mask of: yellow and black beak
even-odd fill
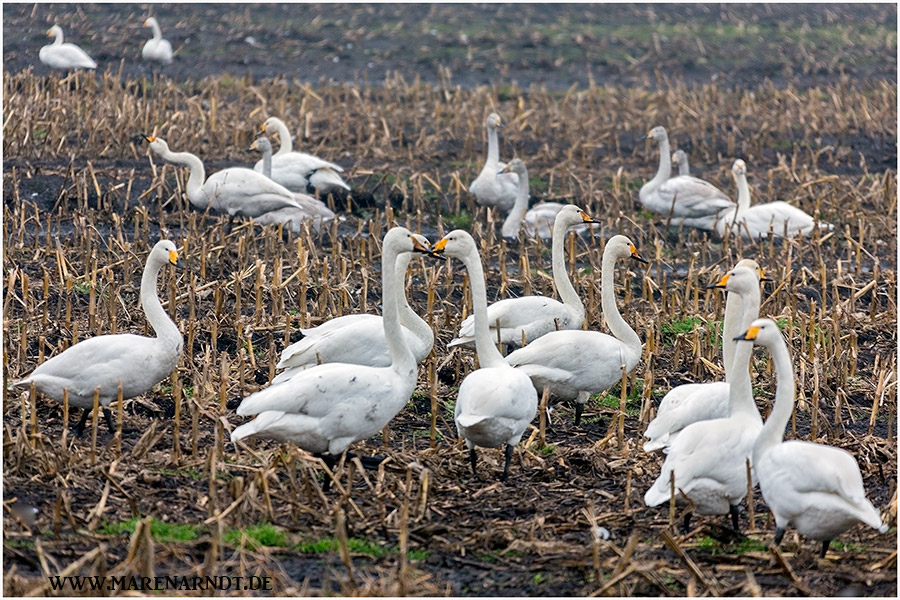
[[[598,222],[585,212],[583,211],[579,211],[579,214],[585,223],[598,223]],[[634,253],[637,250],[632,247]]]
[[[153,136],[149,136],[145,134],[141,134],[141,137],[145,140],[150,143],[153,143],[157,138]]]
[[[179,260],[179,256],[177,251],[171,250],[173,251],[169,251],[169,263],[177,268],[185,268],[184,263]]]
[[[258,146],[257,141],[254,140],[249,146],[244,149],[246,151],[250,151],[257,150]]]
[[[765,274],[761,268],[758,269],[758,273],[761,282],[768,282],[773,281],[773,279],[765,275]]]
[[[644,264],[649,264],[647,260],[640,256],[634,244],[630,244],[629,247],[631,254],[632,259]]]
[[[747,331],[740,335],[734,338],[735,341],[754,341],[757,337],[761,328],[757,326],[751,326]]]
[[[439,256],[442,256],[446,246],[449,238],[445,237],[432,246],[432,251]]]
[[[707,289],[724,289],[730,277],[730,274],[726,273],[717,283],[713,284],[707,286]]]
[[[413,247],[413,251],[416,252],[425,254],[433,258],[444,258],[441,253],[436,252],[434,248],[422,243],[420,240],[415,237],[412,237]]]

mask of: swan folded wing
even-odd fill
[[[541,296],[522,296],[524,297],[503,299],[488,306],[487,319],[492,335],[492,339],[496,339],[496,327],[499,321],[501,341],[521,345],[522,335],[524,331],[526,344],[550,332],[560,329],[573,329],[581,326],[581,322],[577,323],[572,311],[564,304],[554,299]],[[462,323],[457,338],[451,341],[448,347],[465,343],[471,343],[474,339],[474,315],[470,315]]]
[[[243,168],[228,168],[211,175],[204,184],[202,190],[214,209],[234,215],[256,216],[286,207],[300,208],[292,193],[276,182],[252,170]]]
[[[657,411],[657,416],[649,424],[644,434],[649,440],[644,445],[644,451],[650,451],[663,448],[672,441],[672,434],[679,432],[687,426],[695,422],[727,417],[729,386],[726,382],[713,382],[681,385],[669,391],[663,399]]]
[[[355,326],[360,323],[370,320],[377,320],[380,326],[382,322],[382,316],[368,313],[358,313],[360,314],[343,315],[328,320],[315,327],[298,329],[306,337],[310,337],[323,335],[331,331],[344,327]]]
[[[735,203],[731,200],[720,190],[706,181],[689,176],[676,176],[662,183],[656,190],[661,205],[669,208],[674,200],[677,206],[675,211],[680,217],[694,218],[713,215],[721,211],[735,207]],[[667,208],[662,212],[669,212]]]
[[[311,185],[317,190],[324,192],[330,191],[335,188],[341,188],[350,191],[350,186],[346,184],[338,173],[331,168],[324,167],[315,170],[308,179]]]
[[[786,233],[790,236],[800,233],[809,234],[815,226],[814,218],[797,208],[784,202],[774,202],[753,206],[739,213],[737,223],[733,226],[747,236],[747,230],[752,237],[766,236],[770,229],[775,236],[782,236]]]

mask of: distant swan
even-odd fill
[[[687,153],[683,150],[679,149],[672,154],[672,162],[678,165],[679,176],[690,176],[690,171],[689,162]]]
[[[485,121],[485,126],[488,136],[488,151],[485,163],[477,178],[470,184],[469,191],[475,196],[478,203],[484,206],[495,206],[505,210],[511,209],[515,203],[519,178],[515,173],[499,173],[507,165],[499,161],[499,149],[497,131],[502,125],[500,116],[492,112]]]
[[[144,60],[160,62],[164,64],[170,64],[173,59],[173,54],[171,45],[169,41],[162,38],[161,30],[157,21],[154,17],[150,17],[145,20],[143,27],[151,27],[152,31],[153,37],[145,43],[142,49],[142,57]]]
[[[803,441],[783,441],[784,431],[792,414],[795,383],[793,369],[786,344],[775,322],[769,319],[758,319],[738,339],[752,341],[769,349],[774,363],[777,380],[774,406],[753,447],[753,463],[764,500],[774,515],[776,528],[775,545],[780,544],[788,526],[794,526],[800,534],[822,542],[820,557],[824,558],[832,539],[858,522],[862,522],[884,534],[889,529],[881,520],[879,513],[867,498],[858,464],[851,454],[839,448]]]
[[[340,189],[351,190],[350,186],[345,183],[339,174],[344,169],[336,164],[310,154],[293,151],[291,135],[285,123],[276,117],[268,117],[261,127],[261,133],[273,132],[279,136],[280,146],[272,158],[272,171],[271,178],[292,191],[304,193],[314,191],[324,194]],[[254,166],[255,171],[262,172],[263,161],[259,161]]]
[[[47,37],[54,37],[54,41],[50,44],[41,48],[39,52],[39,58],[41,62],[53,68],[62,69],[74,69],[79,68],[94,69],[98,66],[95,61],[89,57],[87,53],[75,44],[63,43],[63,30],[55,24],[47,32]]]

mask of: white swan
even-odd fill
[[[753,398],[749,374],[749,364],[752,353],[751,345],[739,345],[734,351],[731,380],[729,384],[729,417],[696,422],[684,428],[670,446],[659,476],[645,494],[645,504],[651,507],[668,502],[670,498],[670,478],[674,472],[676,502],[683,502],[682,494],[690,500],[696,513],[706,515],[731,514],[733,529],[738,530],[738,505],[747,492],[746,460],[750,457],[756,437],[762,428],[762,421]],[[749,268],[739,267],[731,270],[731,277],[738,277],[755,282],[757,276]],[[687,512],[683,528],[688,529],[692,512]]]
[[[584,406],[591,394],[605,391],[621,380],[623,369],[630,373],[639,363],[642,345],[638,336],[622,317],[616,305],[613,276],[616,261],[624,257],[646,263],[627,236],[616,235],[607,242],[602,258],[601,287],[601,302],[604,319],[613,335],[592,331],[575,330],[550,332],[507,356],[507,362],[527,374],[531,379],[535,388],[541,392],[547,386],[557,400],[574,400],[576,409],[575,422],[579,425]]]
[[[73,69],[78,68],[95,69],[97,64],[88,54],[77,45],[69,43],[63,43],[63,30],[55,24],[47,32],[47,37],[53,37],[54,41],[50,44],[41,48],[39,52],[39,58],[41,62],[53,68],[62,69]]]
[[[342,315],[317,327],[301,330],[304,337],[283,350],[276,369],[285,369],[272,380],[273,384],[288,380],[298,373],[316,364],[337,362],[382,367],[388,367],[392,361],[381,316],[368,314]],[[434,333],[428,323],[412,310],[404,293],[405,287],[402,282],[412,257],[412,253],[402,253],[397,257],[396,271],[401,282],[394,288],[400,308],[400,320],[406,345],[410,348],[417,363],[422,362],[431,351],[434,341]],[[413,234],[424,247],[428,245],[427,239],[422,236]]]
[[[517,347],[533,341],[550,332],[560,329],[579,329],[583,323],[585,312],[584,306],[569,278],[565,262],[565,234],[568,227],[580,223],[591,223],[595,221],[577,206],[569,205],[558,213],[554,226],[552,245],[552,266],[554,282],[562,302],[543,296],[526,296],[500,300],[487,307],[487,317],[493,340]],[[469,316],[462,322],[458,336],[448,344],[448,348],[460,345],[471,347],[476,342],[474,314]],[[497,326],[498,322],[500,328],[498,337]]]
[[[774,237],[809,235],[816,226],[815,220],[805,212],[783,201],[778,201],[751,206],[750,201],[750,191],[746,176],[746,166],[743,160],[737,159],[734,163],[732,170],[738,189],[738,202],[736,207],[718,216],[715,227],[718,234],[722,237],[729,228],[735,233],[747,238],[755,239],[767,237],[770,231]],[[830,224],[821,223],[820,228],[827,230],[834,227]]]
[[[753,259],[743,259],[735,266],[749,269],[738,269],[725,275],[714,287],[726,290],[726,302],[722,336],[723,365],[725,372],[725,382],[696,383],[680,385],[670,390],[661,401],[655,418],[649,423],[644,435],[649,440],[642,446],[645,452],[664,450],[673,443],[682,429],[693,422],[728,417],[729,386],[735,345],[734,337],[747,328],[758,316],[760,301],[759,282],[771,280],[764,276],[758,264]],[[756,275],[750,278],[749,273]]]
[[[170,64],[173,59],[173,54],[171,44],[168,40],[162,38],[161,30],[157,21],[154,17],[149,17],[144,21],[143,26],[152,28],[153,37],[145,43],[142,49],[142,57],[144,60],[160,62],[164,64]]]
[[[172,152],[163,138],[144,136],[153,151],[165,160],[188,166],[190,170],[186,191],[189,200],[197,209],[204,210],[209,207],[218,211],[227,213],[232,220],[236,215],[257,218],[266,213],[288,207],[301,208],[292,192],[261,174],[247,168],[233,167],[221,170],[205,178],[205,170],[202,162],[196,155],[186,152]]]
[[[820,557],[824,557],[832,539],[858,522],[862,522],[884,533],[888,530],[872,503],[867,499],[859,466],[851,454],[839,448],[803,441],[783,441],[783,434],[791,415],[794,402],[794,379],[790,356],[784,340],[775,322],[769,319],[758,319],[738,339],[752,341],[767,348],[771,354],[777,379],[774,406],[753,447],[753,462],[763,497],[774,515],[776,528],[775,545],[780,543],[788,526],[794,526],[802,535],[822,542]]]
[[[499,151],[497,131],[502,125],[500,116],[492,112],[486,119],[485,126],[488,136],[488,151],[485,163],[477,178],[470,184],[469,191],[475,196],[478,203],[484,206],[495,206],[508,211],[515,203],[518,187],[518,175],[511,173],[500,173],[506,165],[499,161]]]
[[[524,223],[526,235],[533,238],[537,237],[548,239],[552,237],[553,226],[557,216],[567,205],[555,202],[543,203],[538,204],[528,210],[529,190],[529,182],[527,169],[523,161],[514,157],[502,172],[518,175],[517,194],[515,203],[504,222],[501,229],[502,236],[506,238],[516,238],[520,228]],[[588,225],[581,224],[574,227],[575,231],[580,234],[588,229]]]
[[[387,367],[376,367],[339,363],[324,364],[305,370],[285,382],[273,385],[244,398],[237,410],[238,415],[257,415],[256,419],[238,427],[231,434],[232,442],[254,435],[284,442],[292,442],[305,450],[317,454],[330,463],[353,443],[376,434],[406,405],[415,387],[417,376],[416,362],[402,335],[396,286],[400,285],[395,268],[398,255],[405,252],[430,252],[413,233],[402,227],[394,227],[386,233],[383,243],[383,327],[391,357],[391,364]]]
[[[351,189],[343,180],[339,174],[344,169],[336,164],[306,153],[294,152],[292,148],[292,139],[288,129],[283,121],[275,117],[268,117],[261,127],[261,133],[275,132],[278,136],[280,143],[278,151],[274,153],[272,160],[272,171],[271,178],[292,191],[307,193],[310,186],[319,193],[326,194],[340,188],[348,191]],[[255,171],[262,172],[264,161],[259,161],[254,166]]]
[[[94,390],[98,390],[100,406],[104,407],[104,413],[110,431],[114,432],[109,411],[105,408],[118,398],[118,384],[122,383],[122,398],[127,399],[144,393],[170,374],[174,369],[182,352],[183,338],[178,328],[167,315],[158,298],[156,288],[159,272],[165,264],[180,266],[175,244],[168,240],[161,240],[155,244],[148,256],[141,281],[140,294],[141,305],[156,337],[147,337],[131,334],[115,334],[98,336],[81,341],[41,364],[28,377],[12,384],[16,388],[27,388],[33,383],[38,391],[61,403],[67,388],[69,405],[83,408],[82,418],[75,430],[76,436],[82,431],[93,406]]]
[[[501,480],[507,480],[513,450],[536,413],[538,401],[536,391],[525,373],[509,366],[495,347],[487,326],[487,308],[485,282],[482,265],[475,242],[467,232],[455,229],[434,245],[434,251],[458,258],[463,261],[469,274],[475,323],[475,342],[480,368],[468,374],[460,386],[455,407],[455,420],[459,436],[465,439],[469,451],[472,473],[476,473],[476,446],[493,447],[505,444],[505,463]]]
[[[324,224],[334,219],[335,215],[321,200],[302,193],[294,193],[294,200],[299,204],[300,208],[288,207],[265,213],[254,219],[258,223],[262,225],[272,225],[287,224],[294,233],[299,233],[302,229],[303,222],[311,220],[317,230]],[[262,175],[271,178],[271,167],[273,152],[272,144],[267,137],[260,137],[249,145],[248,150],[256,150],[263,153],[263,161]]]
[[[671,177],[671,157],[668,137],[665,128],[658,126],[650,130],[647,137],[654,139],[659,143],[660,151],[659,167],[656,175],[640,189],[639,195],[642,205],[651,212],[665,216],[671,215],[673,219],[684,218],[699,218],[713,216],[723,210],[734,208],[735,204],[726,194],[711,184],[695,177],[682,175]]]
[[[679,149],[672,154],[672,163],[678,165],[678,176],[686,176],[690,175],[690,170],[688,156],[684,150]]]

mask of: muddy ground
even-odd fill
[[[521,596],[640,595],[896,595],[896,50],[896,6],[450,5],[4,5],[4,242],[4,381],[23,377],[45,357],[95,332],[146,330],[136,306],[138,275],[148,248],[162,233],[180,241],[191,272],[165,274],[159,290],[186,336],[186,354],[172,379],[125,406],[121,446],[99,423],[96,458],[88,435],[62,444],[62,410],[44,399],[4,393],[4,592],[45,592],[46,577],[74,565],[73,574],[263,574],[275,578],[274,594]],[[481,120],[491,107],[507,120],[500,151],[528,159],[534,200],[576,201],[603,220],[595,238],[573,240],[575,286],[585,294],[589,328],[603,329],[597,274],[602,241],[617,232],[629,234],[652,264],[647,271],[623,265],[617,275],[619,305],[645,342],[645,360],[629,378],[624,412],[616,389],[589,404],[583,425],[575,427],[570,406],[556,406],[543,444],[535,431],[516,453],[509,483],[498,483],[501,451],[482,450],[479,477],[472,476],[451,419],[456,389],[474,364],[469,352],[446,351],[466,304],[464,269],[415,261],[410,280],[410,303],[436,327],[436,349],[422,367],[416,393],[385,434],[357,445],[356,452],[390,457],[379,471],[361,471],[353,461],[339,469],[339,491],[321,492],[322,468],[297,449],[256,440],[243,449],[222,441],[242,419],[233,413],[239,399],[267,384],[280,351],[302,323],[380,306],[380,240],[389,208],[397,220],[435,239],[452,227],[468,227],[485,246],[490,298],[534,292],[550,295],[548,246],[525,240],[500,245],[497,226],[460,186],[476,175],[483,151]],[[892,528],[885,536],[858,525],[838,539],[824,561],[817,558],[818,545],[789,533],[778,554],[770,548],[773,527],[759,490],[741,515],[742,538],[724,527],[724,519],[698,518],[688,534],[671,527],[668,510],[643,507],[643,494],[658,471],[660,459],[640,452],[641,434],[663,392],[676,384],[715,379],[721,300],[702,287],[746,254],[758,256],[776,280],[763,291],[763,311],[782,318],[799,373],[800,404],[788,435],[844,447],[860,462],[868,495]],[[342,222],[326,232],[293,235],[243,226],[226,236],[223,221],[186,207],[181,170],[154,159],[131,136],[147,128],[203,156],[209,171],[249,161],[242,150],[264,113],[280,111],[302,133],[301,105],[316,114],[298,141],[345,166],[354,192]],[[790,200],[835,226],[835,234],[803,243],[721,241],[693,232],[666,230],[665,220],[641,212],[636,189],[653,173],[659,154],[642,137],[660,120],[705,176],[730,190],[729,164],[737,155],[749,160],[754,198]],[[104,77],[62,80],[35,61],[47,27],[55,22],[97,59]],[[138,62],[144,16],[153,12],[179,52],[175,63],[156,72]],[[766,412],[775,386],[763,352],[757,352],[753,371],[758,404]],[[145,534],[132,535],[136,516],[159,521]],[[593,537],[593,525],[610,531],[609,540]],[[329,199],[340,210],[347,198]]]

